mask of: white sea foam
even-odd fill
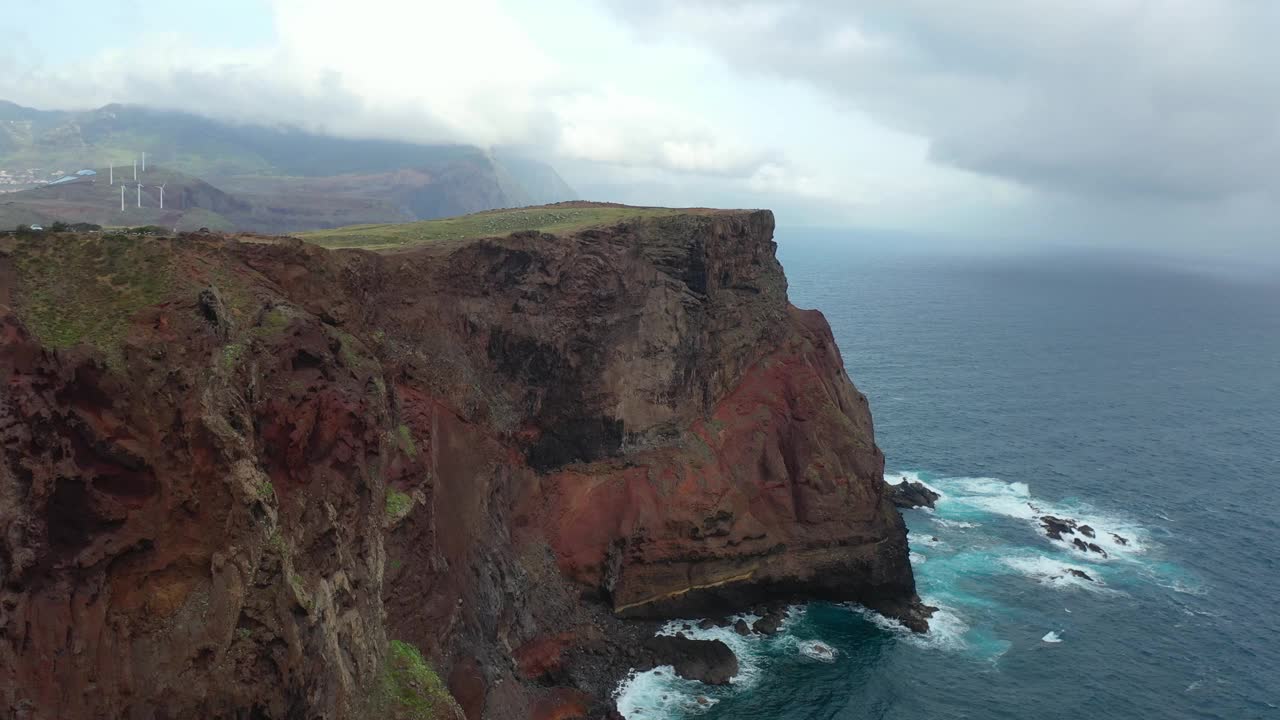
[[[1096,568],[1083,568],[1041,555],[1020,555],[1001,558],[1002,564],[1025,576],[1031,578],[1043,585],[1059,589],[1082,589],[1094,592],[1112,592],[1105,585]],[[1090,575],[1092,581],[1074,575],[1068,570],[1078,570]]]
[[[1152,581],[1159,586],[1169,590],[1183,594],[1197,596],[1204,596],[1208,595],[1208,591],[1204,586],[1190,584],[1177,579],[1164,579],[1154,575],[1150,575]]]
[[[968,529],[980,527],[981,523],[975,523],[964,521],[950,520],[940,517],[930,517],[931,521],[944,528],[959,529]]]
[[[915,545],[920,545],[928,547],[938,547],[943,545],[946,543],[936,536],[932,536],[921,534],[914,534],[910,540],[910,544]]]
[[[1079,526],[1087,526],[1094,531],[1094,537],[1090,538],[1079,532],[1064,535],[1064,540],[1050,541],[1092,562],[1098,562],[1116,558],[1130,558],[1145,552],[1148,534],[1145,528],[1129,519],[1105,512],[1084,504],[1051,503],[1033,496],[1027,483],[1006,481],[985,477],[956,477],[936,479],[936,488],[945,498],[938,501],[938,513],[929,519],[941,527],[951,529],[967,529],[980,526],[974,519],[985,514],[1025,520],[1039,537],[1047,539],[1040,519],[1046,515],[1074,521]],[[1080,551],[1072,541],[1078,539],[1101,547],[1107,554]]]
[[[850,608],[879,627],[893,633],[909,643],[924,647],[946,650],[963,650],[966,646],[965,636],[970,626],[952,609],[943,605],[934,599],[923,597],[922,602],[938,608],[929,619],[929,631],[923,634],[913,632],[899,622],[884,616],[861,605],[849,604]]]
[[[928,557],[918,552],[910,551],[909,556],[910,562],[914,565],[922,564],[927,562]]]
[[[1056,631],[1051,631],[1042,637],[1042,642],[1055,644],[1063,641],[1060,636]]]
[[[678,677],[671,666],[661,666],[642,673],[633,672],[621,683],[614,696],[619,713],[629,720],[665,720],[669,718],[684,717],[691,713],[701,713],[720,701],[703,684]]]
[[[724,628],[698,628],[700,620],[677,620],[666,623],[656,634],[669,636],[679,633],[689,638],[722,641],[734,652],[739,662],[739,672],[726,687],[714,688],[678,677],[672,667],[662,667],[642,673],[632,673],[617,689],[615,696],[619,712],[629,720],[664,720],[703,712],[729,694],[749,690],[765,678],[769,657],[782,648],[805,653],[806,641],[797,640],[788,630],[806,614],[805,606],[791,606],[786,610],[778,633],[772,637],[755,634],[740,636],[731,627],[739,618],[750,625],[760,618],[759,614],[743,613],[727,618],[731,624]]]
[[[1030,497],[1028,484],[1020,482],[1007,482],[992,478],[978,477],[980,478],[953,478],[938,482],[947,490],[950,502],[959,509],[969,508],[1003,516],[1027,519],[1032,519],[1036,514],[1029,503]]]
[[[799,642],[799,649],[800,653],[812,659],[822,662],[831,663],[835,661],[839,653],[837,649],[825,643],[818,641],[811,640]]]
[[[884,480],[887,484],[896,485],[900,484],[904,479],[913,483],[919,483],[942,498],[946,497],[946,492],[927,481],[923,480],[919,472],[913,471],[886,471],[884,475]]]

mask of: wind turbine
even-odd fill
[[[142,172],[145,173],[146,171],[146,152],[142,152]]]
[[[165,183],[156,186],[160,191],[159,206],[163,211],[164,205],[164,195]]]
[[[142,184],[138,182],[137,187],[137,207],[141,209],[141,196]]]
[[[136,181],[137,179],[137,161],[136,157],[133,161],[133,180]]]
[[[121,191],[121,213],[125,212],[125,193],[126,187],[122,182]]]
[[[114,167],[112,163],[109,170],[109,184],[114,186]]]

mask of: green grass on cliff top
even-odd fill
[[[48,348],[67,348],[84,343],[105,352],[109,364],[120,360],[119,351],[139,313],[180,297],[193,298],[200,289],[211,284],[219,288],[232,322],[246,324],[259,305],[250,292],[250,281],[233,266],[197,261],[175,240],[111,232],[88,234],[50,234],[4,239],[0,251],[5,252],[16,273],[11,298],[16,312],[31,333]]]
[[[172,246],[164,242],[106,234],[100,237],[72,237],[49,240],[30,240],[19,243],[13,254],[18,271],[17,303],[20,315],[36,337],[49,346],[66,347],[83,342],[106,348],[119,345],[135,313],[160,302],[169,296],[175,288],[174,257]]]
[[[457,217],[409,223],[362,225],[303,233],[298,236],[310,242],[329,248],[353,247],[374,250],[385,250],[436,242],[506,235],[517,231],[537,231],[555,234],[569,233],[592,227],[612,225],[625,220],[686,214],[698,211],[664,208],[652,208],[574,203],[507,210],[490,211]]]

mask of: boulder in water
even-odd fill
[[[784,618],[781,613],[772,611],[753,623],[752,628],[755,632],[768,636],[775,635],[779,630]]]
[[[1110,533],[1115,540],[1115,541],[1121,545],[1127,546],[1129,543],[1128,539],[1114,533]]]
[[[940,498],[939,494],[935,493],[922,483],[910,481],[904,477],[899,484],[891,486],[890,498],[894,505],[900,508],[907,509],[918,507],[934,508],[936,500]]]
[[[1087,544],[1080,538],[1076,538],[1071,542],[1076,548],[1083,552],[1088,552],[1089,548]]]
[[[1089,538],[1095,538],[1095,531],[1091,526],[1087,525],[1080,525],[1078,528],[1081,534],[1082,534]]]
[[[739,635],[744,636],[750,634],[750,629],[744,619],[738,619],[733,626],[734,631]]]
[[[677,675],[686,679],[695,680],[711,685],[726,685],[740,671],[737,657],[725,643],[719,640],[694,640],[677,633],[675,636],[660,636],[649,639],[645,646],[657,655],[663,663],[672,665]]]
[[[1047,536],[1052,539],[1062,540],[1062,534],[1074,534],[1076,529],[1076,524],[1075,520],[1058,518],[1053,516],[1045,515],[1040,518],[1040,521],[1045,530]]]
[[[1074,568],[1068,568],[1067,573],[1071,575],[1090,582],[1094,582],[1094,579],[1088,574],[1085,571]]]

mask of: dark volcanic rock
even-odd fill
[[[1093,578],[1085,572],[1081,570],[1074,568],[1068,568],[1067,573],[1071,575],[1090,582],[1094,582]]]
[[[1121,545],[1127,546],[1129,543],[1128,539],[1115,533],[1111,533],[1112,537]]]
[[[1072,543],[1075,547],[1083,552],[1088,552],[1089,548],[1087,544],[1082,539],[1078,538],[1073,538]]]
[[[1108,555],[1105,550],[1095,543],[1088,543],[1087,546],[1090,551],[1098,553],[1105,557],[1109,556]]]
[[[916,600],[912,602],[903,604],[893,609],[888,615],[897,620],[910,630],[920,633],[927,632],[929,628],[929,618],[939,609],[934,606],[930,606]]]
[[[694,640],[678,634],[674,636],[661,636],[653,638],[646,642],[646,647],[658,657],[658,664],[671,664],[678,675],[686,679],[696,680],[711,685],[725,685],[740,672],[738,658],[726,644],[718,640]]]
[[[750,629],[744,619],[738,619],[733,626],[734,631],[739,635],[745,636],[750,634]]]
[[[1039,519],[1046,532],[1046,535],[1052,539],[1062,540],[1062,534],[1074,534],[1077,526],[1075,520],[1057,518],[1046,514]]]
[[[757,633],[769,636],[775,635],[779,630],[784,619],[784,615],[780,612],[772,611],[756,621],[752,624],[752,630]]]
[[[899,484],[891,486],[890,498],[894,505],[900,508],[907,509],[918,507],[934,508],[936,500],[941,496],[931,490],[922,483],[909,481],[905,476]]]
[[[1096,537],[1094,529],[1088,525],[1081,525],[1077,528],[1079,532],[1089,538],[1094,538]]]

